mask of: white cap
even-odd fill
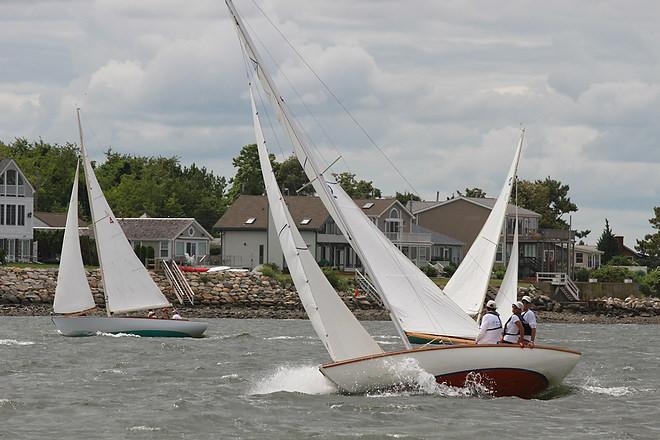
[[[530,296],[525,295],[525,296],[522,297],[522,300],[523,302],[532,303],[532,300]]]
[[[496,309],[497,307],[497,305],[495,301],[493,300],[489,300],[486,305],[487,308],[492,309]]]
[[[520,302],[513,303],[512,306],[514,306],[522,310],[523,309],[523,305],[522,302],[518,301]]]

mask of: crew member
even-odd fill
[[[524,337],[524,329],[520,317],[523,306],[522,302],[512,303],[512,315],[506,323],[504,327],[504,334],[501,343],[514,344],[518,343],[523,348],[525,344]]]
[[[176,309],[174,309],[173,312],[171,319],[174,320],[181,320],[183,319],[181,315],[180,315]]]
[[[523,325],[525,332],[524,338],[528,345],[533,346],[535,341],[537,330],[537,322],[535,314],[530,308],[532,301],[529,296],[523,296],[522,301],[523,305],[523,309],[521,315],[521,319],[528,325]]]
[[[480,327],[479,333],[476,339],[476,344],[496,344],[501,339],[502,333],[502,323],[499,315],[496,310],[497,306],[495,301],[489,300],[486,305],[487,312],[483,315]]]

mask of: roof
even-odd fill
[[[434,209],[435,207],[447,205],[455,202],[459,200],[463,200],[488,209],[492,211],[497,199],[488,197],[484,198],[479,198],[459,196],[445,201],[437,202],[413,202],[419,205],[413,205],[413,207],[418,206],[417,210],[413,209],[413,213],[416,214],[429,210]],[[541,215],[531,210],[514,205],[509,203],[507,207],[506,215],[513,216],[516,214],[516,207],[518,211],[518,215],[529,217],[541,217]]]
[[[579,252],[595,254],[604,254],[604,252],[599,250],[596,246],[585,245],[581,245],[577,244],[574,247],[574,251]]]
[[[416,224],[412,224],[412,233],[426,233],[431,234],[431,243],[436,244],[454,246],[463,246],[464,242],[461,241],[441,233],[436,232],[432,230]]]
[[[12,163],[13,163],[23,179],[24,183],[27,184],[34,194],[35,190],[32,185],[16,162],[12,159],[8,158],[3,158],[5,159],[0,159],[0,173],[1,173]]]
[[[12,160],[10,159],[4,158],[6,159],[0,159],[0,173],[10,164]]]
[[[36,211],[33,214],[35,218],[46,224],[48,227],[63,228],[66,226],[67,213],[42,212]],[[88,224],[79,218],[78,221],[78,226],[85,226]]]
[[[268,226],[268,201],[266,196],[260,195],[241,195],[227,210],[223,216],[212,227],[219,230],[266,230]],[[291,215],[299,230],[319,230],[328,219],[329,215],[320,198],[315,196],[285,196],[284,198]],[[394,198],[387,199],[358,199],[354,200],[357,205],[361,207],[368,216],[380,216],[390,207],[395,204],[399,205],[401,209],[407,209]]]
[[[168,240],[177,238],[189,226],[194,225],[200,229],[210,239],[213,237],[193,218],[117,218],[120,224],[124,233],[129,240]]]

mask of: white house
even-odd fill
[[[13,159],[0,159],[0,248],[4,251],[7,261],[29,262],[32,258],[33,222],[34,189]]]
[[[601,257],[605,252],[598,250],[596,246],[580,245],[576,244],[574,248],[574,268],[579,269],[577,268],[595,269],[601,266]]]

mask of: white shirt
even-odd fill
[[[537,327],[537,322],[536,317],[534,313],[531,309],[528,310],[522,313],[522,315],[523,319],[527,322],[532,329],[536,329]],[[524,339],[527,341],[531,341],[531,335],[525,335]]]
[[[170,318],[173,320],[182,320],[183,318],[177,313],[176,313]]]
[[[519,317],[514,314],[505,326],[505,332],[504,341],[514,343],[518,343],[520,333],[516,323],[520,321]]]
[[[483,315],[479,333],[476,339],[476,344],[495,344],[499,341],[502,334],[502,323],[499,317],[492,313],[487,313]]]

